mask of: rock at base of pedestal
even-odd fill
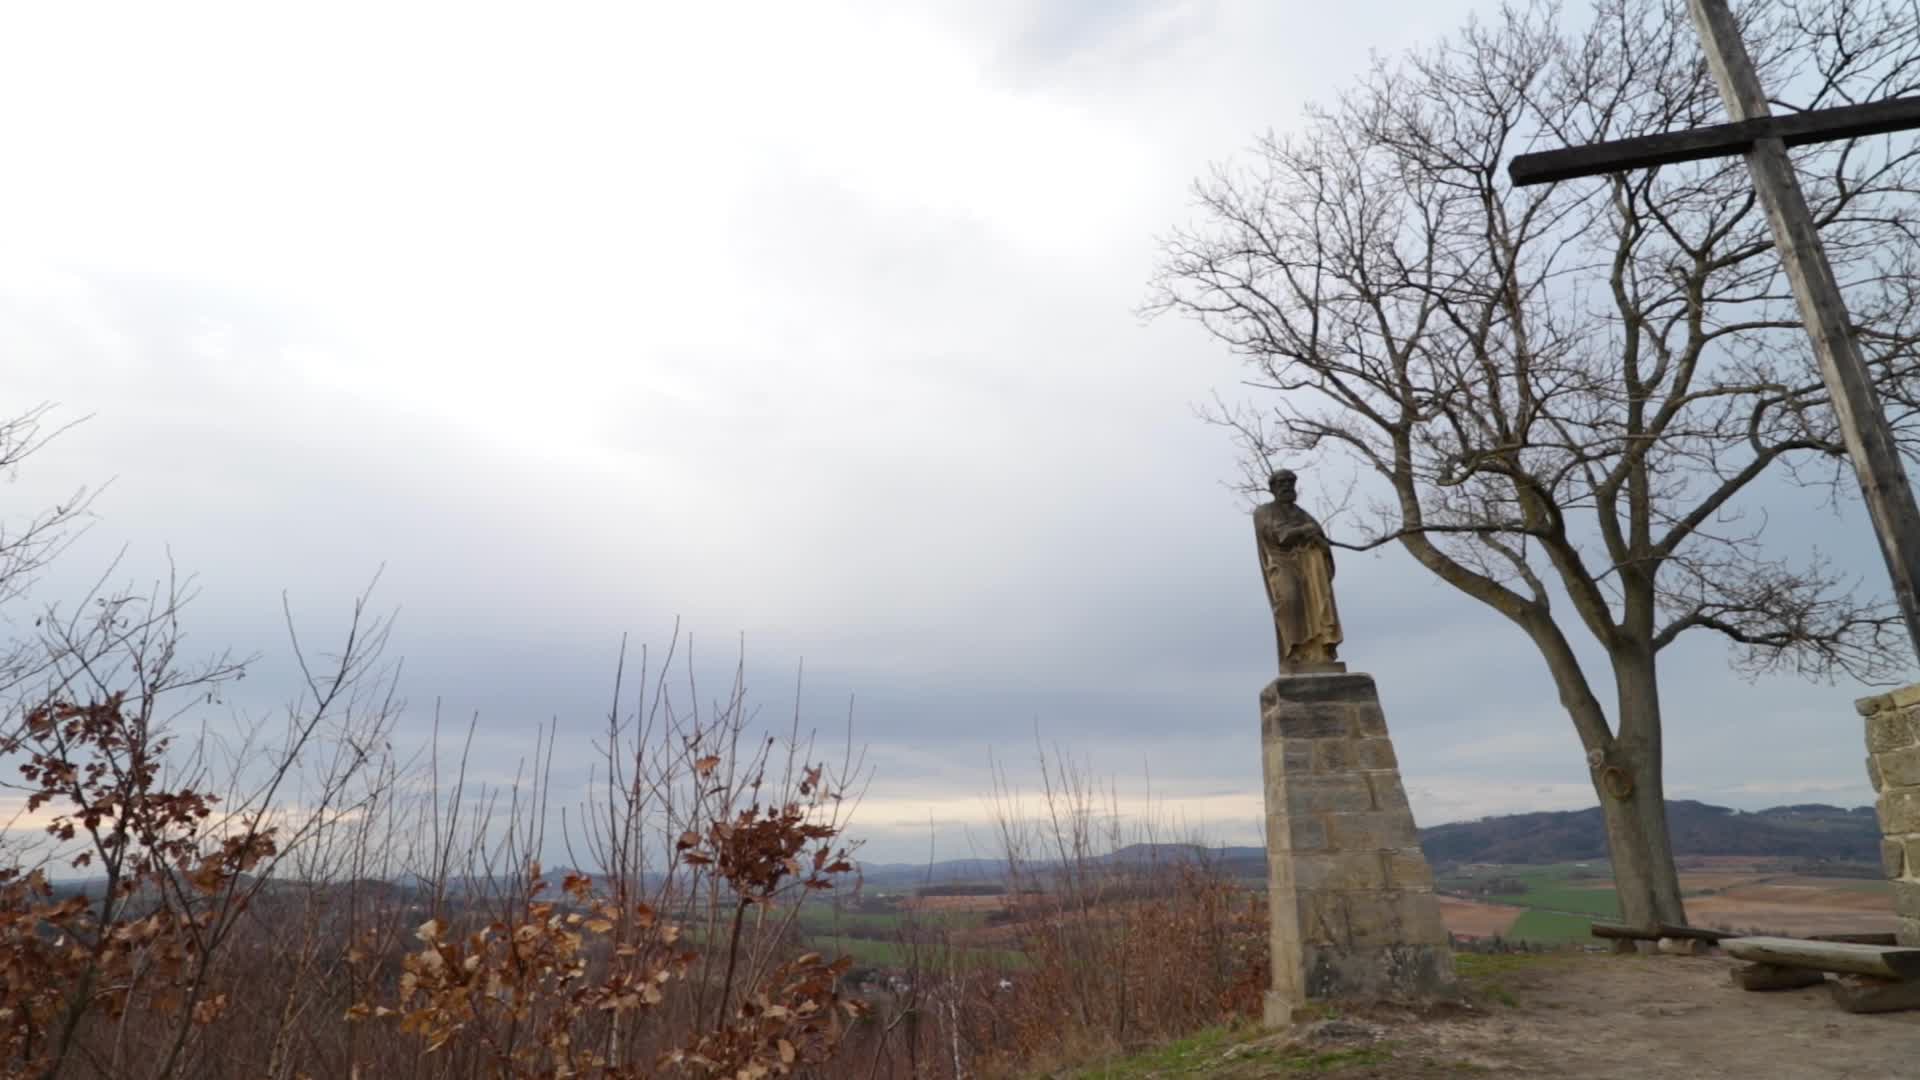
[[[1451,950],[1444,944],[1395,944],[1376,948],[1355,948],[1339,946],[1304,946],[1305,991],[1308,999],[1331,1000],[1360,998],[1386,1000],[1417,1000],[1449,995],[1455,991]]]
[[[1329,672],[1284,676],[1261,693],[1266,787],[1273,984],[1265,1011],[1270,1025],[1311,1000],[1384,1001],[1449,997],[1458,991],[1429,867],[1421,850],[1374,683],[1369,675]]]

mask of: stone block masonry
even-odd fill
[[[1920,946],[1920,684],[1857,700],[1856,709],[1865,720],[1866,769],[1876,792],[1876,810],[1882,834],[1882,860],[1884,873],[1894,884],[1894,901],[1899,920],[1896,940],[1902,946]]]
[[[1433,875],[1420,847],[1373,678],[1357,672],[1286,675],[1270,684],[1261,695],[1268,837],[1272,980],[1264,1011],[1269,1027],[1289,1025],[1308,1002],[1413,1000],[1453,994],[1455,985],[1452,961],[1433,888]]]

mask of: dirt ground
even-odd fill
[[[1389,1011],[1344,1015],[1309,1026],[1284,1049],[1270,1036],[1266,1052],[1249,1048],[1205,1075],[1240,1077],[1293,1075],[1290,1069],[1245,1068],[1267,1054],[1319,1054],[1316,1075],[1339,1078],[1551,1077],[1555,1080],[1641,1080],[1648,1077],[1837,1080],[1920,1076],[1920,1012],[1850,1015],[1834,1005],[1824,987],[1764,994],[1739,991],[1727,978],[1734,961],[1720,957],[1587,955],[1561,956],[1476,976],[1473,1005],[1436,1010],[1425,1016]]]

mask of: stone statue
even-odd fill
[[[1346,670],[1337,660],[1337,649],[1343,639],[1332,588],[1334,569],[1331,547],[1315,518],[1296,504],[1296,475],[1284,469],[1272,473],[1268,484],[1275,501],[1256,508],[1253,515],[1262,572],[1275,621],[1281,672]]]

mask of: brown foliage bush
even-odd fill
[[[790,928],[799,903],[851,870],[841,786],[789,736],[785,763],[772,759],[780,739],[743,740],[747,714],[738,678],[727,702],[688,712],[643,675],[638,705],[613,711],[599,746],[612,785],[580,836],[596,870],[569,872],[554,896],[536,855],[547,846],[544,780],[515,785],[503,814],[497,796],[470,797],[463,767],[443,784],[435,752],[427,775],[408,775],[388,750],[395,715],[389,670],[375,664],[385,625],[357,616],[335,664],[308,682],[276,742],[248,730],[220,771],[208,737],[178,745],[169,719],[180,696],[212,698],[242,667],[225,661],[175,668],[177,595],[151,608],[117,597],[86,620],[48,622],[49,679],[0,741],[41,841],[22,843],[17,821],[0,861],[0,1074],[9,1077],[509,1077],[790,1076],[830,1059],[863,1012],[839,991],[848,963],[803,950]],[[99,875],[83,888],[54,885],[55,865]]]

